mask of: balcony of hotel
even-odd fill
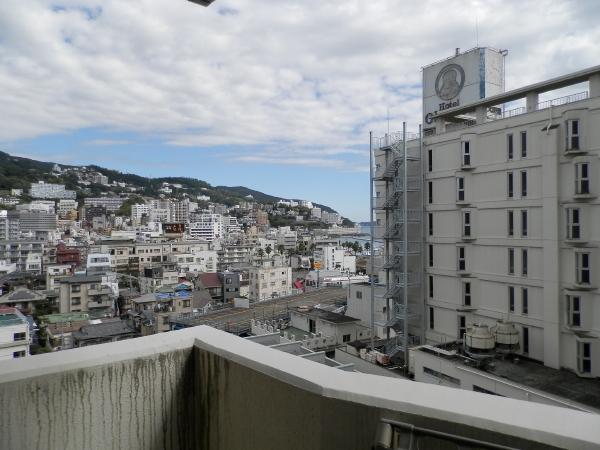
[[[394,378],[344,371],[273,349],[209,327],[201,326],[158,335],[8,361],[0,365],[0,406],[3,412],[0,428],[0,448],[13,449],[287,449],[338,449],[411,448],[512,449],[597,448],[600,444],[600,415]]]

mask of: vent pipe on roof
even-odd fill
[[[460,48],[456,47],[458,48],[455,48],[455,56],[458,56],[460,53]]]

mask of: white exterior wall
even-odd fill
[[[278,266],[276,267],[254,267],[249,270],[250,282],[250,291],[249,295],[250,299],[255,300],[262,301],[277,297],[287,296],[292,294],[292,274],[291,267]]]
[[[0,324],[0,361],[12,359],[14,358],[13,354],[16,352],[20,352],[25,351],[25,356],[29,356],[29,347],[30,341],[29,326],[23,317],[23,321],[19,324],[2,326]],[[26,333],[26,337],[25,340],[15,341],[14,336],[15,333]]]
[[[426,317],[430,306],[434,309],[434,329],[427,325],[426,336],[429,343],[444,342],[458,338],[459,316],[465,315],[467,325],[477,322],[492,324],[499,318],[515,322],[523,340],[524,327],[529,330],[529,351],[525,352],[521,341],[521,353],[552,367],[577,371],[577,342],[591,342],[592,362],[591,376],[600,376],[600,320],[599,295],[596,288],[600,286],[600,254],[597,249],[600,243],[600,227],[595,226],[600,219],[598,196],[600,189],[599,163],[600,149],[600,98],[591,99],[479,125],[426,138],[423,149],[425,160],[425,212],[433,214],[433,237],[425,229],[426,243],[425,254],[426,276],[434,276],[434,294],[431,299],[426,289]],[[567,119],[579,119],[582,154],[565,155],[565,129]],[[590,252],[591,287],[576,286],[575,256],[576,252]],[[591,195],[583,198],[575,196],[575,163],[589,162]],[[580,208],[582,238],[575,242],[566,240],[566,207]],[[579,296],[582,304],[581,327],[568,326],[566,298],[568,294]],[[461,140],[471,142],[471,170],[461,170]],[[471,211],[471,240],[462,239],[462,211]],[[465,176],[465,204],[457,204],[456,176]],[[464,307],[462,293],[463,281],[471,281],[471,308]],[[467,271],[462,274],[458,272],[458,246],[465,246]],[[515,248],[514,274],[508,274],[508,248]],[[507,196],[507,172],[514,172],[513,199]],[[507,160],[507,134],[513,134],[513,160]],[[522,158],[520,136],[521,131],[527,132],[527,155]],[[514,212],[514,236],[508,236],[508,210]],[[527,171],[527,196],[521,195],[521,171]],[[527,236],[522,236],[521,211],[527,211]],[[509,311],[509,285],[515,288],[514,311]],[[428,149],[433,153],[433,172],[426,171]],[[523,274],[522,249],[528,252],[527,275]],[[433,181],[433,204],[428,203],[427,184]],[[528,312],[523,311],[523,288],[528,290]],[[428,244],[434,247],[433,267],[428,264]],[[547,132],[541,129],[550,122],[559,126]],[[581,338],[584,331],[590,338]]]

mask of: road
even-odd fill
[[[288,309],[292,307],[305,306],[314,306],[319,304],[324,306],[333,305],[337,302],[346,301],[347,290],[342,288],[326,288],[320,290],[251,304],[249,309],[239,308],[231,308],[225,309],[188,319],[178,320],[176,322],[187,327],[206,324],[217,328],[235,332],[242,332],[249,329],[250,321],[253,318],[262,320],[266,319],[279,318],[287,315]]]

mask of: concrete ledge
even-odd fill
[[[241,407],[256,404],[228,394],[227,379],[243,383],[237,390],[253,390],[252,380],[262,379],[259,389],[269,393],[270,383],[280,389],[300,390],[289,398],[309,397],[322,400],[319,418],[334,417],[338,408],[354,408],[351,417],[364,415],[363,439],[374,439],[373,422],[376,418],[415,417],[432,425],[443,422],[457,430],[478,429],[480,435],[503,435],[517,442],[533,444],[529,448],[556,448],[581,449],[600,448],[600,415],[404,380],[342,371],[273,349],[206,326],[201,326],[162,334],[15,360],[0,365],[0,403],[15,412],[0,420],[0,443],[16,438],[48,448],[78,448],[74,438],[51,430],[59,423],[59,431],[73,421],[70,433],[77,437],[84,430],[98,437],[94,449],[113,443],[133,443],[136,435],[142,440],[129,448],[144,448],[143,444],[160,440],[161,424],[153,419],[157,412],[178,434],[190,426],[190,436],[171,434],[172,448],[180,448],[185,443],[200,442],[202,431],[213,432],[228,423],[229,417],[254,413]],[[117,433],[128,428],[104,421],[107,416],[104,411],[121,412],[139,428],[124,440]],[[128,379],[140,393],[123,392],[123,398],[113,397],[124,382],[105,373],[113,368]],[[206,409],[209,405],[199,399],[209,400],[217,405],[222,401],[229,402],[236,410],[226,409],[214,419]],[[27,435],[24,429],[42,427],[54,438],[48,445]],[[309,417],[317,412],[303,409],[301,404],[290,404],[288,408],[301,416]],[[268,394],[253,392],[247,396],[268,406]],[[57,416],[40,415],[39,411],[53,410],[55,400],[62,405]],[[191,420],[177,425],[178,416],[184,409]],[[282,433],[294,433],[303,423],[292,423]],[[211,416],[202,428],[193,418]],[[166,385],[173,391],[164,398],[160,398]],[[82,411],[90,416],[79,421],[74,418]],[[263,433],[267,437],[269,424],[265,421]],[[201,353],[192,352],[180,353],[195,348]],[[302,441],[289,448],[301,448]],[[223,382],[223,390],[213,386]],[[327,434],[326,430],[320,429],[313,432]],[[33,389],[39,394],[26,394]],[[9,448],[30,448],[14,445]],[[278,402],[287,405],[283,397]],[[243,379],[242,372],[251,377]]]

